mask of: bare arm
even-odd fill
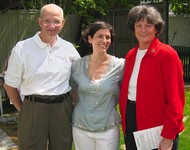
[[[4,84],[4,88],[9,98],[17,110],[20,111],[22,103],[22,102],[19,92],[17,88],[14,88],[6,84]]]

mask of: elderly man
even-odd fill
[[[62,8],[54,4],[48,4],[41,8],[40,14],[38,21],[41,31],[37,32],[34,36],[23,41],[18,42],[13,49],[9,59],[7,71],[5,77],[5,82],[4,87],[11,101],[19,112],[19,124],[18,128],[19,148],[21,150],[45,150],[48,144],[49,149],[56,150],[69,150],[72,146],[72,136],[71,123],[73,107],[70,94],[71,86],[70,87],[69,82],[71,71],[71,66],[72,60],[80,57],[78,53],[72,44],[60,38],[58,35],[63,27],[65,22]],[[20,95],[25,95],[24,101],[21,100]]]

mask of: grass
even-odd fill
[[[179,150],[189,150],[190,146],[190,89],[187,91],[186,89],[186,102],[184,112],[184,114],[187,118],[185,122],[185,128],[184,132],[181,133],[179,140]]]
[[[124,150],[125,145],[124,144],[124,137],[121,126],[120,129],[120,143],[119,150]]]

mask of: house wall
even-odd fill
[[[170,45],[179,46],[188,46],[189,48],[190,44],[190,17],[174,16],[169,16],[169,37],[168,35],[169,40],[168,41]]]

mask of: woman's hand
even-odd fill
[[[158,150],[171,150],[173,145],[173,140],[164,138],[163,137],[159,144]]]

